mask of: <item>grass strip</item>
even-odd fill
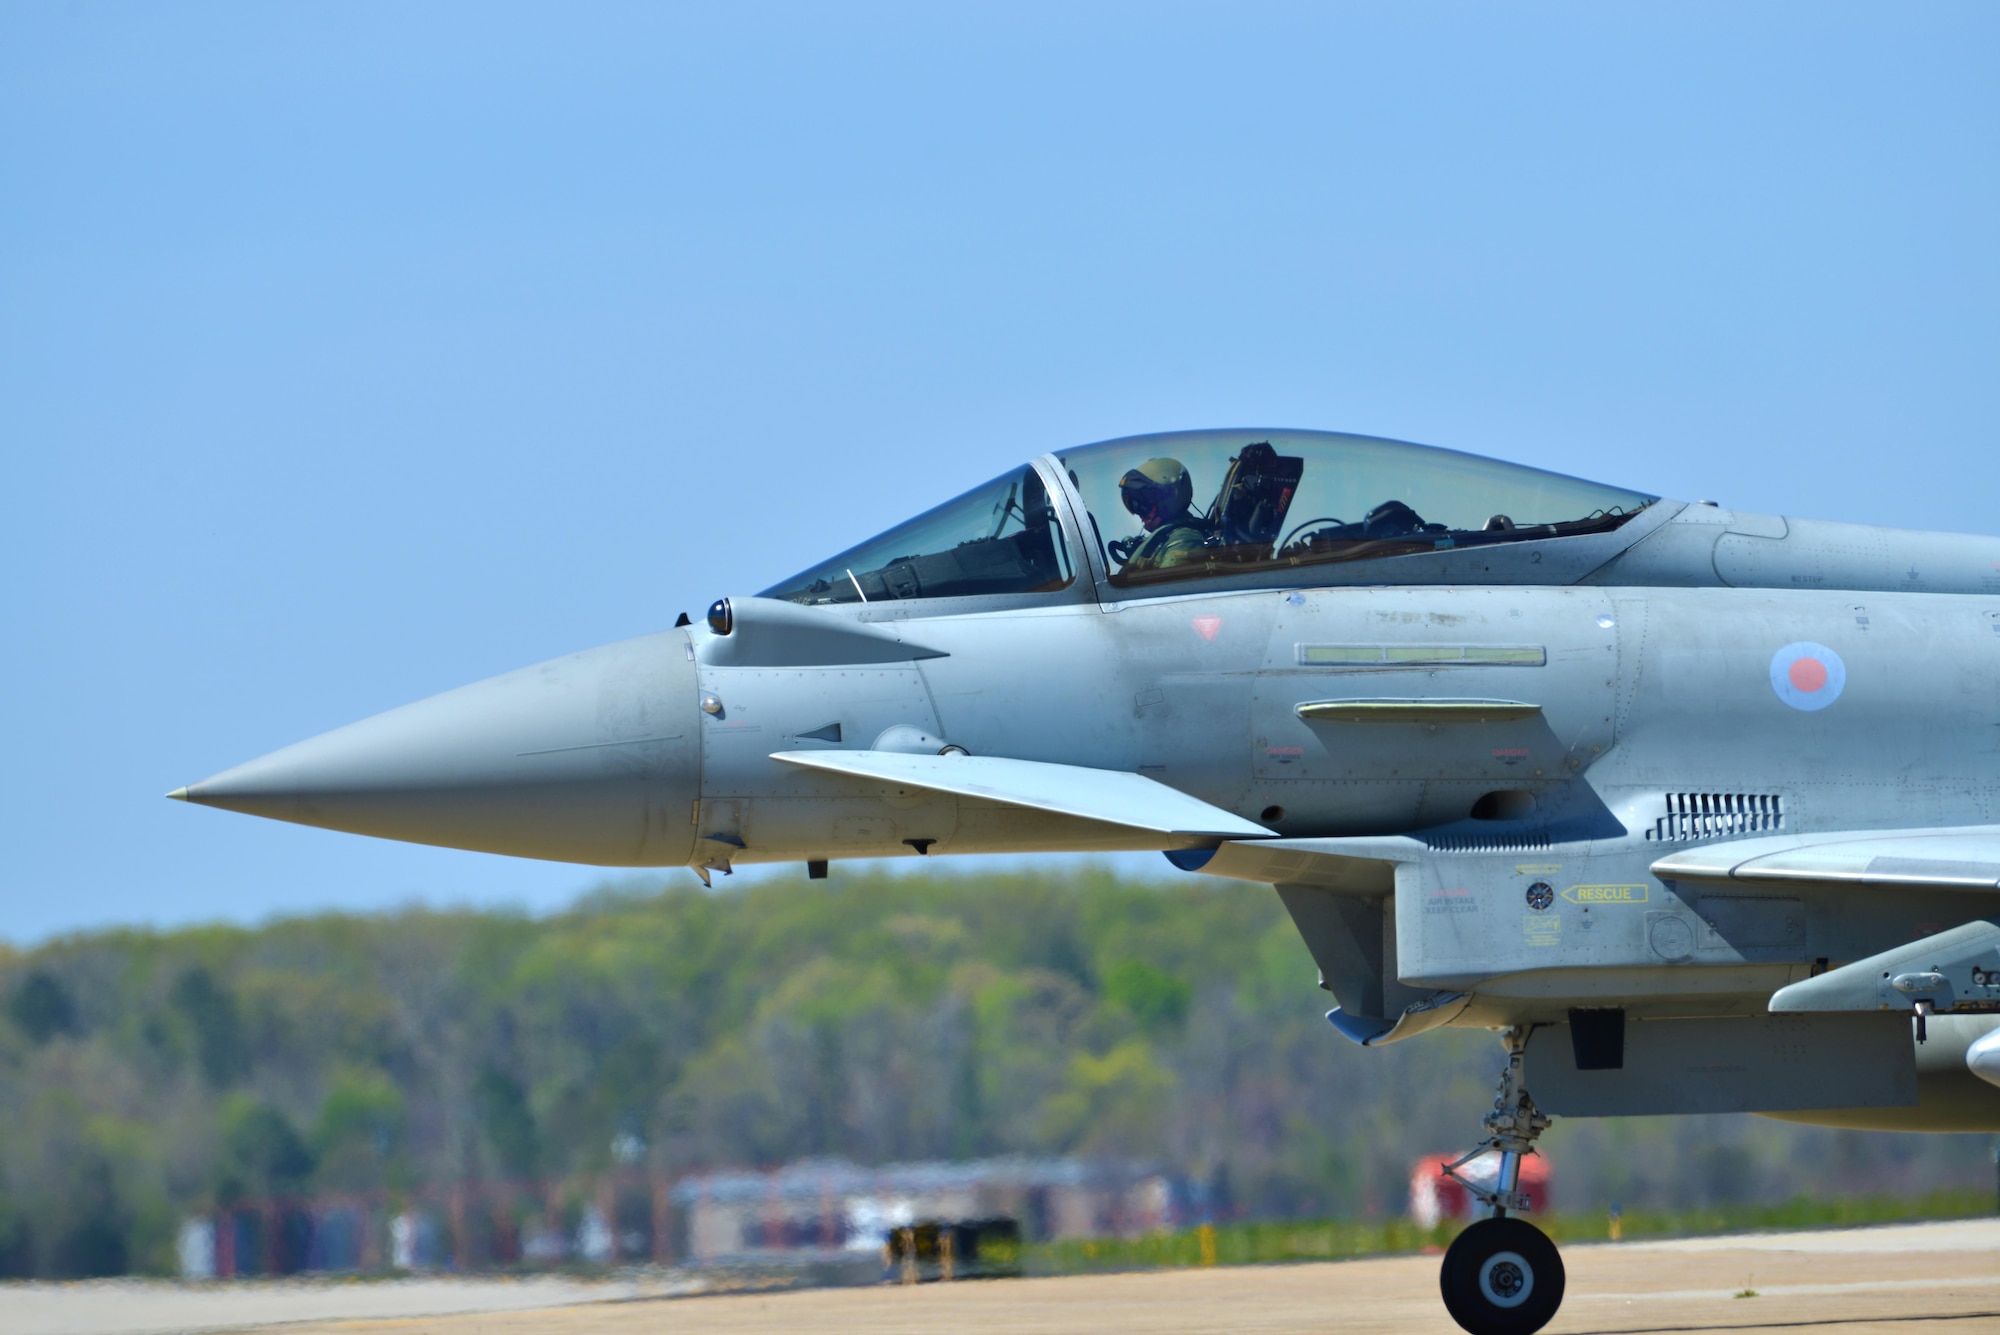
[[[1126,1238],[1070,1239],[1031,1245],[1024,1249],[1024,1265],[1029,1274],[1052,1275],[1122,1270],[1334,1260],[1409,1253],[1447,1246],[1464,1225],[1452,1220],[1426,1230],[1403,1218],[1379,1221],[1274,1221],[1229,1223]],[[1687,1210],[1627,1210],[1618,1219],[1623,1240],[1756,1231],[1820,1228],[1979,1217],[1995,1214],[1995,1196],[1989,1191],[1955,1188],[1917,1197],[1874,1196],[1825,1200],[1799,1198],[1773,1205],[1719,1205]],[[1530,1220],[1558,1242],[1608,1241],[1613,1233],[1609,1212],[1535,1215]]]

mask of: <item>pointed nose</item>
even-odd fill
[[[695,666],[685,632],[671,631],[605,646],[476,683],[310,738],[167,795],[180,800],[304,824],[404,841],[550,860],[625,866],[683,865],[694,844],[693,805],[699,795],[700,757]]]

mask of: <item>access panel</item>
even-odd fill
[[[1527,1084],[1541,1110],[1560,1117],[1760,1112],[1914,1106],[1917,1101],[1916,1065],[1910,1023],[1901,1015],[1851,1014],[1684,1020],[1630,1020],[1625,1026],[1621,1068],[1579,1070],[1568,1024],[1538,1027],[1529,1040],[1526,1068]]]

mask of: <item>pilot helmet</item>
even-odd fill
[[[1162,457],[1148,460],[1125,473],[1118,484],[1125,509],[1142,519],[1150,515],[1171,516],[1187,509],[1192,499],[1192,482],[1185,467],[1175,459]]]

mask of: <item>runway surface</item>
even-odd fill
[[[11,1335],[154,1335],[168,1331],[269,1329],[291,1335],[518,1335],[639,1335],[643,1333],[1032,1331],[1037,1332],[1322,1332],[1445,1335],[1456,1330],[1437,1301],[1436,1257],[1396,1257],[1346,1262],[1135,1273],[1121,1275],[674,1298],[645,1281],[492,1280],[185,1286],[168,1283],[0,1286],[0,1329]],[[1839,1231],[1752,1235],[1567,1247],[1568,1296],[1550,1334],[1768,1331],[1775,1335],[1993,1335],[2000,1332],[2000,1219]]]

